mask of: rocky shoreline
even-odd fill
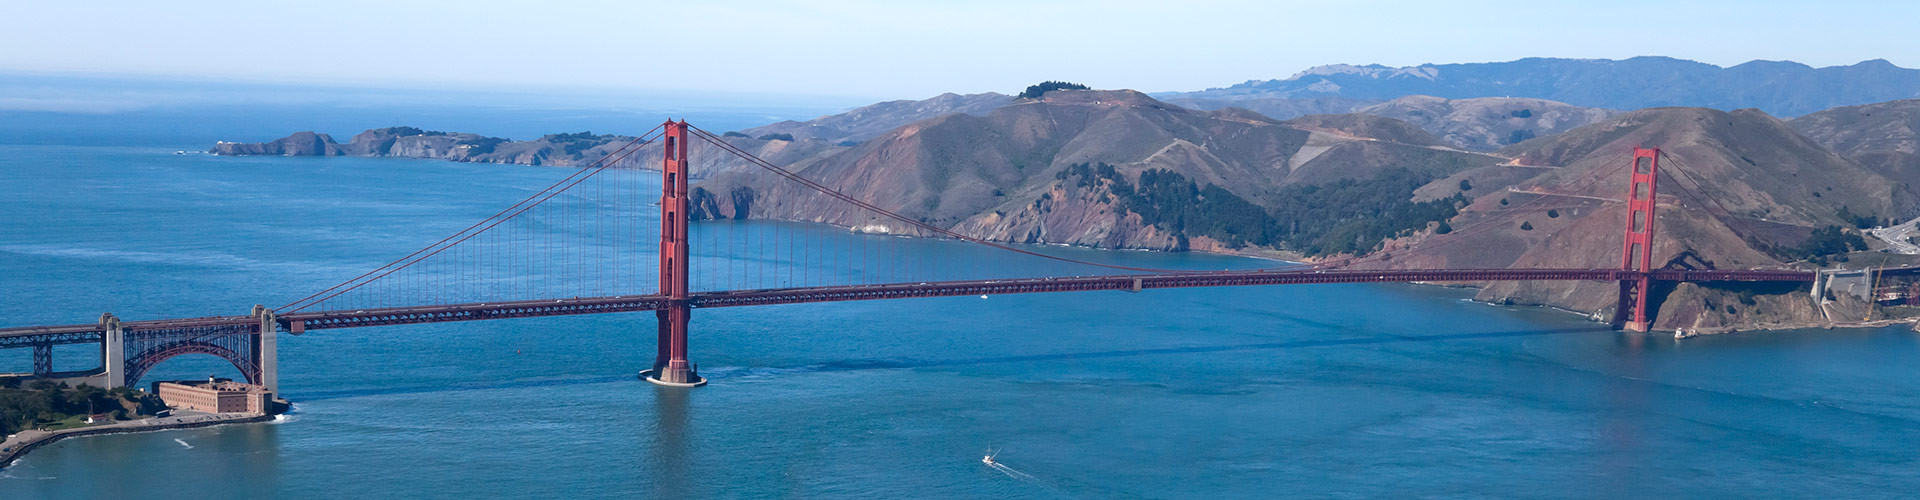
[[[154,417],[145,419],[125,421],[99,426],[51,431],[26,430],[16,434],[0,444],[0,470],[9,467],[34,449],[68,438],[91,436],[196,428],[220,425],[263,422],[273,420],[274,414],[211,414],[186,417]]]

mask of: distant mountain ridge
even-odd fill
[[[1776,116],[1792,117],[1834,107],[1920,97],[1920,70],[1902,68],[1880,58],[1851,65],[1817,68],[1794,62],[1758,60],[1727,67],[1668,57],[1647,56],[1621,60],[1591,59],[1529,58],[1506,62],[1426,65],[1396,68],[1379,65],[1329,65],[1312,68],[1284,79],[1250,81],[1224,88],[1155,94],[1170,102],[1281,99],[1382,101],[1412,95],[1425,95],[1454,99],[1489,97],[1522,97],[1554,100],[1578,106],[1625,110],[1674,106],[1723,109],[1757,108]]]

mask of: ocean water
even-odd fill
[[[1562,312],[1471,303],[1467,291],[1411,285],[1318,285],[944,298],[696,310],[691,353],[712,384],[693,390],[658,388],[634,377],[652,361],[654,316],[641,313],[318,331],[281,339],[282,389],[296,409],[275,423],[72,439],[40,449],[0,474],[0,499],[125,498],[195,492],[201,498],[1302,498],[1886,498],[1920,491],[1920,336],[1903,328],[1749,333],[1674,341],[1665,335],[1620,333]],[[571,173],[563,169],[363,158],[234,158],[170,154],[179,147],[0,146],[0,325],[90,322],[108,310],[123,318],[244,313],[251,305],[284,303],[412,251]],[[790,224],[780,227],[975,267],[1026,270],[1030,263],[954,242],[866,237]],[[1230,257],[1047,248],[1128,265],[1203,269],[1268,265]],[[148,380],[234,374],[218,359],[190,356],[166,362]],[[96,366],[98,354],[76,346],[55,353],[61,370]],[[778,224],[703,224],[710,238]],[[26,351],[0,351],[0,371],[26,371]],[[1003,468],[980,463],[992,449]]]

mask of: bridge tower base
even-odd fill
[[[705,384],[707,380],[697,375],[697,366],[689,361],[687,355],[687,331],[692,308],[688,301],[689,245],[687,240],[688,230],[688,126],[685,121],[668,121],[664,126],[663,192],[660,205],[662,210],[662,231],[660,252],[660,292],[668,297],[668,308],[657,312],[658,323],[657,356],[653,367],[640,373],[641,377],[655,384],[674,387],[697,387]]]
[[[673,387],[696,387],[704,385],[708,382],[697,374],[697,366],[686,359],[686,331],[691,310],[684,302],[675,301],[668,309],[657,311],[660,350],[653,368],[640,372],[642,377],[655,384]]]

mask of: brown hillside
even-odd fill
[[[1704,184],[1702,191],[1740,216],[1729,221],[1714,216],[1697,200],[1687,198],[1671,176],[1661,178],[1654,253],[1656,266],[1707,268],[1759,268],[1787,266],[1754,245],[1794,246],[1815,226],[1841,223],[1835,214],[1841,206],[1886,214],[1899,196],[1884,177],[1829,152],[1787,128],[1785,124],[1756,110],[1728,112],[1696,108],[1659,108],[1630,113],[1553,137],[1531,141],[1502,150],[1530,165],[1557,166],[1504,186],[1476,185],[1473,190],[1484,193],[1450,222],[1457,233],[1428,239],[1428,250],[1405,251],[1384,265],[1391,267],[1611,268],[1619,266],[1628,152],[1635,146],[1660,146],[1671,157],[1661,168]],[[1737,305],[1735,313],[1703,311],[1707,304],[1726,304],[1737,291],[1687,286],[1684,300],[1660,301],[1655,327],[1716,327],[1790,323],[1815,313],[1810,301],[1781,295],[1757,306]],[[1478,295],[1482,300],[1554,306],[1610,316],[1614,307],[1614,283],[1529,282],[1488,284]],[[1457,181],[1441,180],[1422,189],[1457,189]]]
[[[1706,184],[1708,195],[1736,214],[1752,219],[1804,226],[1841,223],[1834,213],[1844,205],[1856,213],[1884,215],[1895,212],[1896,202],[1907,196],[1885,177],[1833,153],[1792,130],[1783,122],[1756,110],[1719,111],[1701,108],[1656,108],[1629,113],[1555,137],[1516,145],[1498,152],[1528,165],[1566,166],[1534,180],[1543,185],[1574,178],[1639,145],[1661,147],[1678,163],[1670,166]],[[1616,196],[1624,181],[1613,186],[1595,186],[1587,195]]]
[[[1503,98],[1446,99],[1427,96],[1409,96],[1358,109],[1356,112],[1401,120],[1434,134],[1451,146],[1474,151],[1490,151],[1529,139],[1554,135],[1616,115],[1618,111],[1581,107],[1543,99]]]
[[[834,143],[845,141],[863,141],[910,123],[952,113],[983,115],[1014,101],[1011,96],[995,93],[962,95],[947,93],[931,98],[917,101],[909,100],[888,101],[858,108],[842,113],[824,116],[804,122],[784,121],[741,131],[753,137],[781,133],[790,134],[797,139],[817,139]]]
[[[1076,163],[1107,163],[1131,181],[1150,168],[1174,172],[1203,186],[1216,185],[1257,205],[1266,205],[1286,185],[1350,178],[1365,179],[1392,166],[1430,172],[1430,178],[1501,161],[1497,158],[1373,139],[1311,132],[1232,110],[1208,113],[1165,104],[1138,92],[1122,91],[1054,91],[1037,100],[1022,100],[982,116],[951,114],[903,126],[804,169],[803,174],[851,195],[917,219],[998,240],[1086,244],[1105,247],[1174,249],[1180,237],[1149,227],[1115,207],[1105,184],[1068,181],[1061,171]],[[759,173],[742,171],[716,177],[698,186],[696,216],[769,218],[816,221],[877,231],[911,231],[808,192],[796,184]],[[1379,125],[1406,134],[1406,125]]]
[[[1920,184],[1920,98],[1856,106],[1839,107],[1799,117],[1788,122],[1796,130],[1829,149],[1908,186]],[[1920,215],[1903,212],[1903,216]]]

